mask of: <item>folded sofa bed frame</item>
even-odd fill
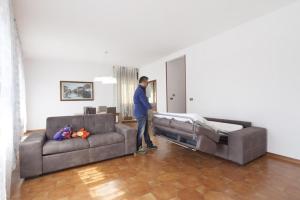
[[[251,122],[211,118],[204,118],[211,122],[217,122],[240,125],[241,129],[226,133],[219,133],[209,128],[209,127],[200,125],[191,119],[186,118],[186,121],[168,117],[168,118],[154,116],[152,124],[152,127],[155,134],[163,136],[174,142],[199,151],[211,154],[224,159],[232,161],[238,164],[243,165],[265,154],[267,150],[267,132],[265,128],[253,127]]]

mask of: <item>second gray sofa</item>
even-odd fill
[[[47,120],[46,131],[40,131],[33,133],[24,140],[20,145],[20,175],[22,178],[35,177],[47,173],[85,164],[95,162],[120,156],[131,154],[136,151],[136,130],[125,125],[121,124],[115,124],[115,116],[111,114],[97,114],[95,115],[65,116],[61,117],[49,117]],[[84,128],[92,134],[85,140],[80,138],[67,139],[62,141],[57,141],[53,140],[53,136],[58,130],[67,125],[71,125],[75,131]]]
[[[176,143],[210,154],[232,161],[241,165],[246,164],[267,153],[267,131],[265,128],[257,127],[253,127],[251,122],[211,118],[205,118],[209,121],[222,122],[222,123],[235,124],[243,126],[243,129],[227,133],[226,135],[217,133],[207,128],[195,125],[189,122],[178,121],[174,119],[160,118],[154,117],[152,126],[156,134],[164,136]]]

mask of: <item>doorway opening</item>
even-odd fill
[[[154,111],[157,111],[157,82],[156,80],[152,80],[148,82],[148,86],[146,90],[146,95],[148,98],[150,104],[151,104]]]

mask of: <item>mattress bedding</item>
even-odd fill
[[[172,119],[176,119],[178,121],[188,122],[193,123],[194,121],[198,121],[203,123],[208,120],[198,114],[194,113],[172,113],[160,112],[162,113],[157,113],[153,115],[156,117],[161,118]]]
[[[251,161],[265,154],[267,145],[267,130],[264,128],[252,126],[252,122],[225,119],[211,118],[205,118],[198,114],[191,113],[187,114],[175,113],[155,113],[152,120],[152,126],[154,133],[165,137],[172,142],[206,153],[211,154],[224,159],[229,160],[242,165]]]
[[[210,121],[207,120],[203,117],[198,114],[192,113],[187,114],[175,113],[158,113],[153,116],[157,118],[161,119],[156,122],[162,125],[174,125],[174,128],[178,128],[180,130],[192,131],[194,130],[193,126],[195,122],[195,124],[211,130],[213,130],[217,133],[225,133],[229,134],[231,132],[243,129],[243,126],[241,125],[227,123]],[[171,122],[169,121],[172,120]]]
[[[226,123],[221,122],[207,121],[208,126],[214,127],[221,133],[228,133],[236,131],[243,129],[243,126],[241,125]]]

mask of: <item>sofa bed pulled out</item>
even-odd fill
[[[232,161],[241,165],[243,165],[265,154],[267,150],[267,132],[265,128],[253,127],[251,122],[222,119],[210,118],[204,118],[197,114],[161,113],[154,114],[152,126],[155,134],[164,136],[176,143],[207,153]]]

